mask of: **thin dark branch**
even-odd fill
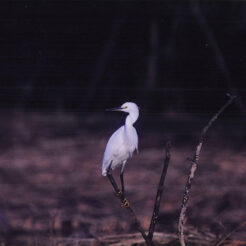
[[[118,187],[115,181],[111,172],[111,169],[109,169],[107,173],[107,176],[111,183],[116,193],[117,197],[121,200],[123,208],[124,206],[129,213],[136,227],[141,234],[145,241],[147,245],[148,246],[154,246],[154,243],[148,237],[144,231],[144,230],[141,226],[139,221],[136,216],[134,211],[131,207],[129,203],[123,195],[119,188]]]
[[[151,240],[152,240],[154,231],[155,230],[155,226],[159,217],[159,211],[161,199],[164,187],[164,183],[168,168],[170,159],[170,148],[171,146],[169,142],[166,145],[166,154],[165,158],[162,172],[158,187],[155,201],[154,208],[151,221],[149,228],[148,238]]]
[[[242,229],[240,228],[246,225],[246,221],[244,221],[242,222],[235,228],[227,234],[217,242],[215,246],[219,246],[223,244],[231,235],[240,229]]]
[[[190,161],[191,161],[191,167],[190,171],[185,187],[181,209],[179,220],[179,224],[178,228],[179,232],[179,239],[181,246],[185,246],[184,233],[184,224],[185,216],[188,204],[189,196],[193,179],[194,179],[195,172],[197,168],[201,150],[203,143],[205,135],[211,126],[219,116],[232,102],[236,97],[237,96],[232,96],[228,94],[227,94],[229,98],[225,105],[214,115],[208,123],[203,129],[201,133],[198,145],[197,145],[195,153],[193,157]]]

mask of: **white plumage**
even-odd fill
[[[125,125],[121,126],[118,130],[113,133],[108,142],[105,150],[103,159],[102,164],[102,175],[105,176],[107,175],[107,169],[109,168],[114,169],[119,166],[122,165],[121,173],[123,173],[126,161],[130,158],[135,150],[138,150],[138,136],[136,130],[133,125],[137,120],[139,115],[139,111],[138,107],[135,103],[129,102],[125,102],[121,107],[112,109],[110,110],[117,111],[121,111],[129,113],[125,121]]]

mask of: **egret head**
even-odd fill
[[[139,109],[139,108],[135,103],[131,102],[127,102],[123,104],[119,107],[108,109],[106,110],[109,111],[122,111],[128,113],[137,113],[138,115]]]
[[[137,113],[139,112],[139,108],[135,103],[131,102],[127,102],[123,104],[122,104],[120,108],[120,111],[123,111],[127,113],[131,113],[135,112]]]
[[[131,102],[127,102],[123,104],[119,107],[114,108],[110,109],[106,109],[109,111],[122,111],[128,113],[129,113],[130,119],[131,117],[133,124],[136,121],[139,115],[139,108],[135,103]]]

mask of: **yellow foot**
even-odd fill
[[[116,192],[116,196],[119,197],[123,196],[122,195],[122,192],[119,190],[120,191]]]
[[[129,207],[130,205],[129,201],[125,198],[124,199],[122,202],[121,207]]]

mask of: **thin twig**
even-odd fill
[[[154,208],[151,221],[149,228],[148,238],[151,240],[152,240],[154,231],[155,230],[155,226],[159,217],[159,211],[161,199],[164,187],[164,183],[168,167],[170,159],[170,148],[171,146],[169,141],[166,145],[166,154],[165,158],[162,172],[158,187],[155,201]]]
[[[208,130],[218,117],[232,102],[236,97],[237,96],[231,96],[230,94],[226,94],[229,98],[225,105],[214,115],[208,123],[203,129],[200,135],[200,137],[198,145],[197,145],[195,153],[193,157],[190,161],[191,161],[191,167],[190,171],[185,187],[181,209],[179,220],[179,224],[178,228],[179,232],[179,239],[181,246],[185,246],[184,233],[184,224],[185,214],[187,209],[189,197],[189,195],[191,188],[192,182],[194,178],[195,172],[196,171],[200,155],[201,150],[203,143],[205,135],[206,134]]]
[[[227,234],[221,239],[216,243],[216,246],[219,246],[223,244],[228,238],[242,227],[246,225],[246,221],[241,222],[236,228],[235,228]]]
[[[107,174],[107,176],[111,183],[116,193],[117,197],[121,200],[123,208],[124,206],[129,213],[136,227],[141,234],[145,241],[147,245],[148,246],[154,246],[154,243],[148,237],[144,231],[144,230],[140,224],[140,223],[136,216],[134,211],[131,207],[129,203],[123,195],[119,188],[118,187],[112,175],[111,170],[112,169],[108,169]],[[126,204],[128,205],[123,205]]]

